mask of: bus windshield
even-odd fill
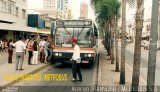
[[[55,45],[59,47],[73,47],[72,43],[72,39],[73,37],[77,39],[77,42],[80,47],[93,47],[93,42],[91,41],[94,41],[93,31],[92,28],[88,27],[89,28],[84,27],[86,28],[56,28],[55,41]]]

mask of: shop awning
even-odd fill
[[[23,25],[23,26],[12,24],[0,23],[0,29],[3,30],[17,31],[26,32],[34,32],[32,33],[36,32],[37,28],[30,27],[26,26]]]
[[[37,29],[37,33],[50,34],[50,30],[44,29]]]

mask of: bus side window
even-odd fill
[[[98,34],[96,29],[95,32],[96,33],[94,33],[96,38],[98,38]]]

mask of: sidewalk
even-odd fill
[[[125,81],[126,81],[125,85],[121,85],[119,84],[120,78],[120,72],[115,72],[115,64],[111,64],[111,61],[110,60],[106,60],[108,59],[107,56],[107,52],[104,47],[103,45],[100,45],[99,51],[100,50],[99,65],[98,81],[98,85],[100,86],[104,86],[102,85],[107,86],[131,86],[132,80],[132,69],[127,63],[125,66]],[[144,86],[146,85],[146,83],[140,76],[140,80],[139,85]],[[120,62],[119,65],[120,67]]]
[[[21,71],[17,70],[16,72],[15,68],[16,62],[15,55],[15,51],[13,54],[13,60],[11,64],[8,63],[8,54],[7,52],[3,52],[3,54],[1,51],[0,56],[1,54],[0,63],[1,61],[0,66],[0,90],[5,87],[8,86],[9,86],[17,82],[18,81],[20,81],[20,77],[21,78],[27,74],[33,74],[39,71],[48,66],[49,66],[48,64],[40,63],[40,62],[36,65],[28,65],[28,54],[29,53],[25,54],[23,65],[23,69],[25,69]]]

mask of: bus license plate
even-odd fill
[[[82,63],[89,63],[89,61],[82,61]]]

